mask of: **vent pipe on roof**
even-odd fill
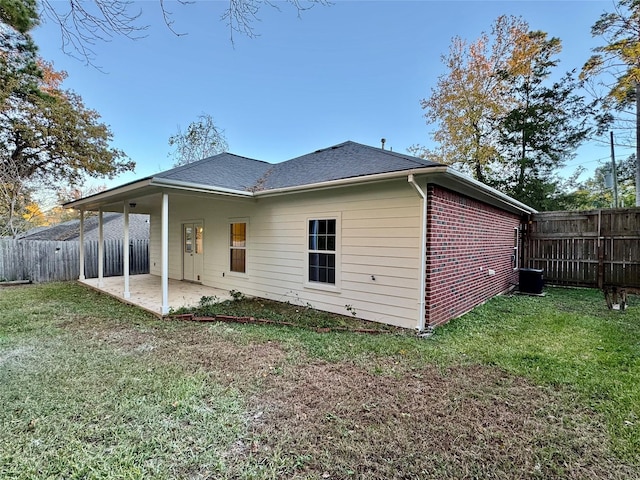
[[[386,140],[387,139],[383,138],[381,140],[381,147],[383,151],[385,148],[385,144]]]

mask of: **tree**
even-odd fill
[[[636,206],[640,206],[640,0],[620,0],[614,7],[614,11],[609,13],[603,13],[591,28],[592,35],[604,38],[605,44],[594,49],[594,54],[583,67],[582,74],[583,78],[599,78],[606,89],[606,96],[600,99],[605,110],[612,112],[610,119],[619,118],[631,109],[635,122],[636,161],[635,176]]]
[[[470,173],[478,180],[493,186],[538,209],[554,208],[562,203],[564,182],[557,177],[557,171],[591,131],[583,120],[591,111],[581,96],[574,94],[579,85],[570,72],[552,84],[550,78],[558,63],[557,56],[562,48],[558,38],[547,38],[547,33],[530,31],[527,23],[520,18],[500,16],[494,23],[491,35],[484,34],[471,44],[454,37],[448,57],[443,57],[448,71],[440,77],[430,97],[421,102],[428,122],[437,125],[432,137],[438,144],[436,149],[423,151],[423,156],[454,166]]]
[[[23,34],[6,24],[0,24],[2,39],[0,47],[0,72],[4,81],[0,89],[0,209],[6,229],[14,237],[20,230],[19,221],[27,205],[32,201],[30,194],[39,182],[50,187],[59,184],[80,185],[85,177],[112,177],[122,172],[133,169],[134,165],[122,152],[109,146],[112,136],[108,127],[102,123],[97,112],[85,107],[80,96],[61,87],[66,74],[54,70],[52,65],[38,59],[36,49],[27,32]]]
[[[57,191],[52,193],[56,199],[48,204],[55,203],[55,206],[44,211],[44,216],[47,222],[51,225],[80,218],[80,211],[75,209],[63,208],[62,204],[96,194],[106,190],[107,186],[103,184],[101,185],[92,185],[80,187],[78,186],[66,186],[60,187]],[[85,218],[96,213],[97,212],[85,212]]]
[[[225,151],[229,148],[223,131],[217,128],[211,115],[204,114],[199,116],[197,121],[191,123],[184,133],[178,126],[178,132],[169,138],[169,145],[175,149],[169,154],[175,161],[174,166],[179,166],[194,162]]]
[[[468,43],[460,37],[454,37],[448,55],[443,55],[442,60],[448,71],[438,78],[437,86],[433,89],[430,97],[421,101],[427,123],[437,125],[431,137],[439,144],[435,150],[423,149],[422,156],[452,165],[470,173],[477,179],[484,182],[492,169],[501,161],[496,143],[497,139],[495,134],[497,123],[510,107],[510,100],[506,94],[505,84],[499,77],[498,72],[508,70],[507,65],[515,39],[528,30],[528,25],[520,18],[501,16],[494,23],[491,34],[483,33],[474,43]],[[413,153],[419,153],[420,147],[412,147]]]
[[[579,85],[570,72],[551,84],[550,77],[559,60],[557,56],[561,51],[561,41],[557,38],[547,38],[547,33],[537,31],[524,33],[517,37],[506,69],[498,74],[505,84],[507,94],[515,105],[498,123],[500,132],[499,149],[504,160],[501,176],[492,180],[506,193],[537,209],[546,210],[557,208],[560,180],[556,173],[591,132],[588,122],[592,115],[591,107],[586,104],[584,98],[574,93]]]
[[[593,176],[578,185],[576,190],[571,194],[569,208],[574,209],[583,210],[605,208],[609,208],[614,205],[613,194],[613,190],[607,184],[605,178],[611,171],[611,165],[607,164],[596,168]],[[635,201],[634,183],[635,177],[635,154],[617,164],[618,188],[618,192],[619,202],[621,206],[629,206],[634,205]]]
[[[37,12],[36,0],[0,0],[0,22],[12,27],[21,34],[25,34],[39,23],[39,18]]]
[[[63,52],[78,56],[88,64],[93,64],[96,56],[92,46],[99,41],[108,41],[114,36],[123,36],[134,39],[142,37],[148,26],[140,22],[141,10],[134,10],[133,1],[129,0],[69,0],[65,2],[46,0],[40,0],[44,16],[59,25]],[[232,43],[235,32],[251,38],[255,37],[254,22],[259,20],[259,11],[265,5],[279,8],[276,4],[268,0],[229,0],[221,16],[221,20],[225,21],[229,30]],[[316,5],[330,5],[330,0],[285,0],[297,11],[298,15]],[[172,14],[168,9],[164,0],[158,0],[157,4],[161,11],[166,25],[175,35],[184,35],[175,29]],[[178,5],[187,6],[193,2],[189,0],[178,0]],[[21,0],[0,0],[4,2],[18,2]]]

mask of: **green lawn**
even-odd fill
[[[547,288],[545,297],[502,296],[439,329],[430,339],[416,339],[409,331],[371,335],[351,333],[317,333],[307,328],[159,321],[142,312],[72,283],[0,288],[0,478],[239,478],[243,479],[292,478],[640,478],[640,298],[632,297],[627,311],[608,311],[600,291]],[[219,313],[252,313],[307,325],[349,324],[352,319],[333,319],[302,306],[253,303],[244,299],[217,307]]]

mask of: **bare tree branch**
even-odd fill
[[[41,0],[43,15],[58,24],[60,29],[62,49],[65,53],[84,62],[88,65],[94,65],[95,54],[93,47],[99,41],[108,42],[115,36],[124,36],[131,39],[138,39],[144,37],[143,33],[148,26],[139,24],[140,11],[131,13],[132,0],[93,0],[93,2],[84,2],[80,0],[70,0],[65,4],[67,8],[62,7],[62,2],[55,2],[55,4],[50,0]]]
[[[134,40],[143,38],[148,26],[140,22],[142,10],[134,11],[133,0],[69,0],[65,2],[50,0],[41,0],[43,14],[41,15],[58,24],[60,29],[62,49],[65,53],[84,62],[85,64],[95,66],[96,53],[93,47],[99,42],[107,42],[117,36],[123,36]],[[229,0],[228,7],[221,16],[221,20],[225,21],[230,30],[230,40],[233,45],[234,32],[252,38],[258,35],[254,29],[255,22],[260,21],[258,14],[261,7],[267,5],[280,10],[279,6],[270,0]],[[294,8],[299,16],[316,5],[331,5],[330,0],[286,0]],[[158,0],[166,27],[177,36],[187,35],[176,30],[172,12],[168,10],[166,0]],[[189,5],[196,2],[190,0],[178,0],[179,5]]]

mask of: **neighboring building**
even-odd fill
[[[428,325],[438,325],[458,316],[495,295],[510,289],[517,281],[519,227],[533,209],[442,164],[352,142],[345,143],[276,164],[223,153],[66,204],[82,211],[138,212],[150,214],[150,271],[162,277],[162,313],[168,313],[168,278],[183,280],[271,299],[312,304],[315,308],[347,315],[347,305],[361,318],[421,330]]]
[[[80,220],[71,220],[50,226],[34,228],[20,235],[18,239],[29,240],[72,241],[79,239],[80,231]],[[107,212],[103,214],[103,236],[105,240],[117,240],[123,238],[124,220],[124,215],[121,213],[115,213]],[[130,240],[145,240],[149,239],[149,215],[145,214],[130,214],[129,219],[129,232]],[[84,218],[84,241],[95,241],[99,239],[99,220],[97,215]]]

